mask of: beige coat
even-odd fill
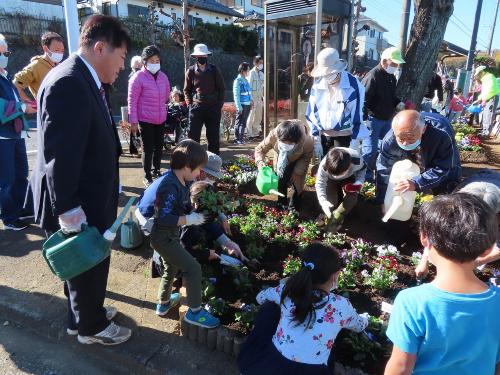
[[[307,126],[301,122],[303,125],[304,136],[300,142],[296,146],[293,151],[289,156],[288,163],[296,162],[293,173],[301,177],[300,181],[296,181],[296,187],[299,193],[302,192],[305,182],[305,177],[307,173],[312,156],[313,158],[314,141]],[[263,141],[259,143],[255,150],[255,160],[258,165],[260,161],[264,162],[268,153],[272,148],[273,152],[273,162],[275,169],[278,157],[278,137],[277,135],[278,127],[274,128]]]

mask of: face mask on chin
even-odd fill
[[[153,74],[156,74],[160,69],[160,63],[155,64],[149,63],[148,63],[146,67],[149,72]]]
[[[264,66],[263,64],[259,64],[257,67],[258,70],[261,71],[263,70]]]
[[[390,74],[394,74],[399,70],[397,69],[399,68],[395,67],[389,65],[385,68],[384,68],[387,73]]]
[[[0,68],[2,69],[6,69],[6,68],[8,64],[8,60],[9,58],[5,56],[2,53],[0,56]]]
[[[421,143],[421,139],[418,139],[417,141],[411,144],[405,145],[403,145],[398,142],[398,146],[404,150],[407,151],[412,151],[419,147]]]
[[[286,152],[292,151],[294,149],[295,145],[296,144],[289,144],[279,141],[278,142],[278,147],[279,151]]]

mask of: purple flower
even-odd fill
[[[500,269],[493,269],[492,272],[494,277],[500,277]]]

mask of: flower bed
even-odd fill
[[[252,261],[238,268],[222,266],[216,263],[203,266],[203,302],[209,310],[221,320],[222,327],[214,332],[208,332],[190,327],[181,327],[184,334],[199,342],[230,354],[237,354],[245,336],[249,333],[258,310],[255,298],[258,292],[266,287],[276,286],[282,278],[292,275],[301,268],[300,255],[304,248],[313,241],[321,241],[339,249],[345,265],[339,277],[337,293],[348,298],[359,313],[367,312],[371,315],[369,327],[362,334],[343,330],[332,345],[336,361],[348,366],[361,369],[370,374],[382,374],[392,346],[385,335],[389,315],[382,311],[382,301],[391,304],[399,291],[416,284],[414,269],[422,254],[413,249],[399,249],[389,243],[372,244],[361,238],[352,238],[344,233],[326,233],[312,221],[299,220],[296,215],[280,209],[271,202],[264,202],[241,193],[243,185],[238,185],[236,176],[241,173],[255,171],[255,164],[250,157],[228,160],[224,166],[227,182],[220,185],[221,189],[230,189],[232,193],[238,192],[239,205],[229,217],[234,241],[238,243],[245,254]],[[364,184],[362,192],[364,199],[373,199],[375,192],[373,185]],[[433,196],[418,194],[417,206],[428,200]]]
[[[484,147],[480,138],[476,135],[477,131],[475,128],[467,125],[462,122],[452,124],[455,131],[455,138],[460,154],[461,162],[482,163],[487,162],[488,160]]]

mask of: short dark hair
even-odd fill
[[[474,260],[495,243],[497,236],[498,227],[496,213],[480,198],[468,193],[453,193],[449,195],[436,196],[433,200],[422,205],[419,213],[420,233],[428,238],[430,245],[434,247],[439,254],[449,260],[459,263],[469,262]]]
[[[297,143],[301,140],[304,135],[303,133],[304,129],[302,122],[299,120],[286,120],[279,124],[277,130],[278,140],[288,142]]]
[[[52,41],[57,41],[63,43],[64,43],[64,38],[63,40],[62,36],[57,33],[49,31],[50,32],[45,32],[41,37],[41,45],[49,47]]]
[[[187,139],[180,142],[174,149],[172,153],[171,160],[171,170],[178,170],[187,167],[193,170],[199,167],[203,167],[208,162],[208,157],[204,147],[199,144],[199,143],[189,139]]]
[[[94,45],[96,42],[101,41],[110,44],[113,49],[125,46],[128,50],[130,49],[131,41],[127,31],[119,20],[114,17],[103,15],[93,15],[86,21],[81,30],[79,41],[79,47],[88,48]]]
[[[143,50],[141,56],[141,58],[144,64],[150,58],[154,56],[156,56],[160,57],[160,51],[157,46],[153,45],[149,45],[151,46],[146,46]]]
[[[323,167],[326,172],[332,175],[339,175],[347,171],[351,164],[351,158],[350,154],[346,151],[338,148],[333,148],[329,150],[326,156],[325,163]]]
[[[260,61],[263,61],[263,57],[260,55],[256,55],[253,60],[253,64],[256,65],[258,65],[256,64]]]
[[[250,67],[249,63],[245,62],[244,62],[240,64],[238,68],[238,73],[242,74],[241,73],[249,70],[250,68]]]

